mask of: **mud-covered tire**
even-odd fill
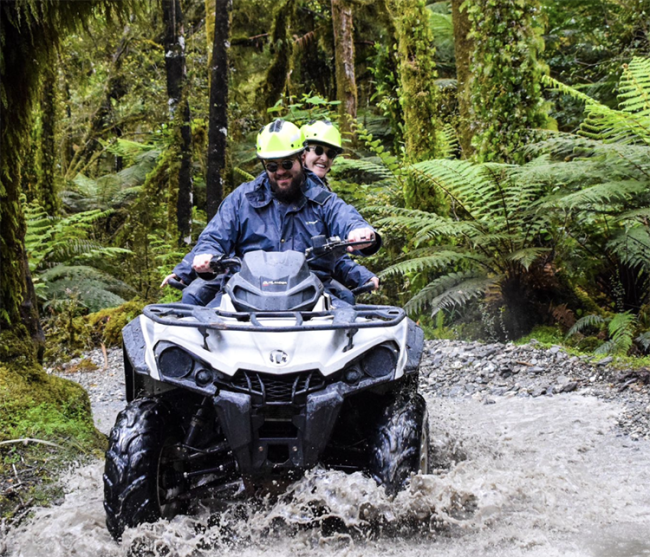
[[[175,469],[178,465],[164,464],[163,455],[166,448],[180,441],[181,432],[169,406],[164,400],[153,398],[144,398],[133,401],[120,413],[110,434],[103,478],[104,484],[104,503],[107,527],[111,535],[117,540],[121,539],[124,529],[146,522],[152,522],[163,516],[167,518],[184,511],[179,507],[165,508],[160,493],[161,482],[169,482],[182,477],[182,471]],[[179,482],[179,490],[183,487]]]
[[[386,409],[371,441],[371,450],[369,468],[370,473],[380,485],[384,485],[387,493],[393,495],[404,488],[412,473],[429,473],[429,429],[426,403],[419,393],[400,394]]]

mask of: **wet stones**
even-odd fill
[[[525,345],[452,341],[448,340],[426,341],[421,367],[421,388],[425,393],[442,397],[471,397],[482,401],[491,400],[498,403],[512,396],[537,398],[547,396],[560,396],[573,393],[620,401],[625,405],[626,410],[619,420],[619,425],[630,438],[650,438],[650,378],[650,370],[621,371],[611,367],[614,358],[606,358],[596,363],[588,356],[574,356],[567,354],[561,346],[553,346],[545,350],[535,341]]]

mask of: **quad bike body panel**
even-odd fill
[[[280,476],[291,477],[319,464],[349,471],[361,470],[372,475],[391,492],[401,489],[411,473],[419,471],[427,460],[428,427],[425,404],[417,392],[417,373],[423,346],[423,332],[399,307],[358,305],[333,308],[318,279],[307,269],[304,255],[294,252],[246,254],[240,271],[230,280],[218,309],[176,304],[152,304],[123,330],[128,408],[119,416],[111,436],[105,475],[105,504],[110,532],[118,539],[125,526],[187,510],[195,501],[218,496],[237,478],[261,481]],[[122,479],[137,456],[129,454],[127,439],[145,443],[149,456],[158,454],[157,475],[136,497]],[[146,512],[131,520],[127,500],[146,500]],[[173,437],[149,430],[161,427],[174,431]],[[141,477],[137,469],[130,475]]]

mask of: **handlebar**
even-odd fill
[[[333,236],[328,239],[325,236],[321,235],[312,237],[313,247],[305,249],[305,254],[307,262],[311,262],[319,258],[332,253],[336,255],[342,255],[347,252],[347,248],[362,245],[374,245],[377,239],[356,241],[342,240],[337,236]]]
[[[352,293],[355,297],[361,295],[361,294],[373,291],[375,288],[374,282],[370,281],[360,286],[351,290]]]
[[[173,278],[169,278],[167,282],[168,285],[176,289],[181,291],[185,289],[187,285],[186,285],[180,281]]]
[[[241,260],[236,257],[230,258],[226,258],[222,256],[215,256],[210,260],[209,265],[212,271],[216,274],[222,273],[227,270],[242,266],[241,265]]]

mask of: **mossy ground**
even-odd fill
[[[43,502],[55,495],[52,481],[62,467],[85,456],[100,456],[105,448],[106,438],[94,427],[87,393],[77,384],[45,373],[37,360],[33,345],[25,330],[20,330],[0,332],[0,516],[10,517],[35,502]],[[22,441],[26,439],[34,439],[38,441]]]
[[[59,363],[80,355],[85,350],[89,350],[102,344],[106,346],[118,346],[121,342],[121,332],[123,327],[141,313],[146,303],[139,300],[134,300],[113,308],[108,308],[92,314],[81,316],[68,315],[64,312],[45,320],[46,340],[45,361]]]

